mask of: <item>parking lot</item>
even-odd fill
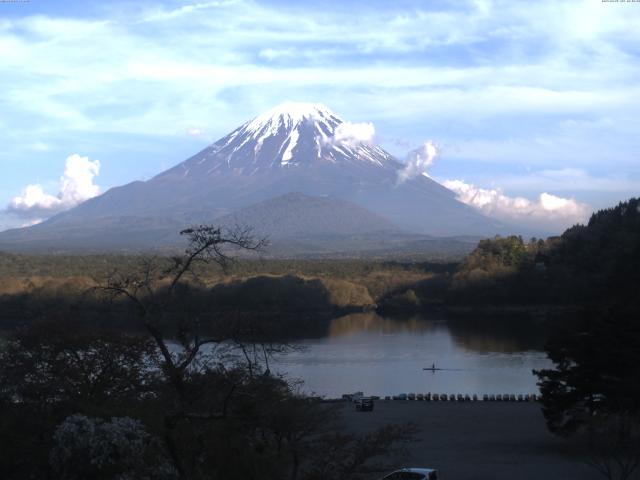
[[[389,423],[414,422],[420,429],[416,442],[408,445],[409,455],[408,459],[396,459],[402,466],[429,467],[438,469],[442,480],[539,480],[548,479],[571,480],[594,480],[602,478],[595,470],[584,463],[585,458],[574,444],[556,437],[547,432],[539,404],[534,403],[472,402],[377,401],[372,412],[356,412],[354,405],[345,403],[345,420],[352,431],[364,432]]]

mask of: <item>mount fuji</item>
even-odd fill
[[[504,225],[479,213],[456,199],[454,193],[425,175],[421,175],[399,182],[399,172],[406,166],[381,148],[348,134],[349,124],[321,104],[286,102],[252,119],[190,158],[146,181],[137,181],[112,189],[38,225],[0,233],[0,247],[15,245],[52,248],[69,247],[120,248],[169,245],[175,243],[177,231],[190,224],[223,222],[230,218],[257,219],[246,212],[260,212],[263,217],[276,216],[278,222],[256,220],[262,225],[279,225],[275,231],[260,232],[270,235],[278,234],[287,221],[326,225],[325,235],[343,235],[345,231],[333,229],[335,225],[357,225],[360,235],[374,233],[441,236],[490,235],[506,231]],[[290,226],[287,230],[300,232],[306,229]],[[306,215],[305,207],[314,204],[313,208]],[[325,208],[318,208],[318,202],[325,202]],[[326,216],[336,217],[327,223]]]

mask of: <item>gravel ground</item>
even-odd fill
[[[547,431],[539,405],[532,403],[508,403],[486,402],[459,403],[455,402],[377,401],[373,412],[356,412],[352,405],[345,404],[345,421],[349,429],[355,432],[364,432],[386,424],[412,422],[418,425],[420,432],[415,443],[409,445],[409,459],[393,459],[405,466],[437,468],[443,480],[498,480],[502,479],[535,480],[551,479],[572,480],[594,480],[602,478],[593,468],[586,465],[577,448],[569,442],[555,437]]]

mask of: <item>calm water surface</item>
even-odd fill
[[[389,395],[414,392],[487,394],[508,393],[537,393],[536,380],[531,370],[548,367],[550,363],[541,349],[543,341],[538,327],[527,326],[516,320],[488,326],[486,320],[481,323],[470,318],[464,322],[422,317],[401,320],[381,317],[375,314],[367,313],[346,316],[331,321],[327,336],[295,342],[305,349],[278,356],[272,368],[292,378],[303,379],[305,391],[328,397],[338,397],[345,393],[361,391],[369,395]],[[431,372],[422,369],[433,365],[447,370]]]

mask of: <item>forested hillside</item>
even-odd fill
[[[594,213],[586,225],[577,225],[568,229],[559,237],[552,237],[546,240],[533,239],[527,242],[516,236],[483,240],[461,265],[452,282],[449,300],[458,302],[565,303],[638,302],[636,293],[640,278],[640,199],[633,198],[614,207]]]

